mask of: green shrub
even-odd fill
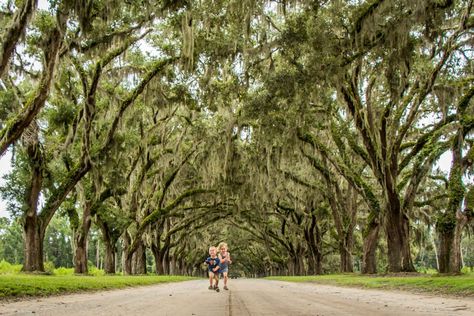
[[[471,267],[466,266],[462,268],[461,272],[467,274],[473,274],[474,272],[474,267],[471,266]]]
[[[20,272],[22,268],[22,265],[13,265],[8,262],[4,260],[0,261],[0,274],[15,274]]]
[[[53,274],[55,269],[55,267],[54,263],[50,261],[46,261],[45,263],[44,261],[44,271],[48,274]]]
[[[55,269],[54,272],[55,275],[73,275],[74,273],[74,268],[69,268],[62,267]]]
[[[94,276],[104,276],[105,274],[104,270],[98,269],[94,266],[89,266],[88,269],[88,274]]]

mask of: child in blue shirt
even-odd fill
[[[220,261],[216,254],[217,252],[217,248],[213,246],[212,245],[209,249],[209,253],[210,257],[207,258],[205,262],[208,266],[209,281],[210,283],[209,290],[215,290],[219,293],[218,281],[219,283],[219,268]],[[213,280],[215,280],[215,284],[213,287]]]

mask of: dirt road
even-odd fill
[[[207,280],[191,281],[85,294],[77,294],[28,300],[8,303],[0,301],[0,315],[138,315],[142,316],[149,315],[231,315],[235,316],[244,315],[350,315],[404,315],[474,315],[474,298],[466,298],[458,299],[389,291],[355,289],[312,284],[292,283],[254,279],[229,280],[229,291],[216,292],[207,289]]]

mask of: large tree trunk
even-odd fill
[[[38,131],[38,127],[34,121],[28,128],[29,133],[29,137],[23,137],[23,142],[26,147],[26,151],[28,156],[28,161],[31,173],[31,179],[25,193],[24,207],[26,210],[23,227],[24,245],[24,255],[25,261],[23,267],[23,271],[29,272],[38,271],[44,272],[43,255],[43,243],[45,230],[45,226],[42,222],[37,213],[38,202],[43,180],[43,162],[41,149],[39,144]]]
[[[167,246],[164,250],[163,260],[162,264],[163,264],[164,273],[165,275],[169,275],[170,273],[170,261],[169,250],[170,250]]]
[[[146,249],[142,241],[140,239],[138,248],[134,251],[132,258],[132,274],[136,275],[137,274],[146,274],[146,256],[145,251]]]
[[[24,259],[25,261],[22,270],[26,272],[32,272],[37,271],[44,272],[43,254],[43,250],[44,230],[40,226],[38,222],[38,218],[35,213],[33,216],[26,216],[25,222],[23,226],[24,240]]]
[[[156,274],[160,275],[164,275],[163,260],[163,253],[159,247],[154,244],[152,244],[151,248],[154,256],[154,258],[156,269]]]
[[[77,229],[75,237],[76,247],[74,259],[75,260],[74,269],[75,274],[88,274],[88,258],[87,254],[88,250],[88,235],[90,230],[91,224],[90,205],[90,201],[86,201],[82,204],[84,204],[82,222],[79,228]]]
[[[116,263],[115,259],[116,253],[116,239],[113,238],[109,227],[107,223],[99,218],[98,216],[97,223],[101,230],[105,248],[104,265],[104,270],[106,274],[115,274],[116,270]]]
[[[402,260],[401,265],[402,271],[407,272],[415,272],[416,270],[413,263],[411,254],[410,243],[410,233],[409,218],[404,214],[402,217],[402,227],[403,231],[402,248],[402,254],[401,252]]]
[[[318,275],[322,274],[322,261],[323,257],[321,249],[322,245],[321,243],[322,239],[320,230],[317,224],[317,219],[315,215],[311,215],[311,223],[309,227],[304,231],[305,238],[309,249],[311,254],[309,257],[310,269],[309,273]]]
[[[439,254],[439,273],[449,273],[456,272],[451,269],[450,261],[453,256],[454,234],[454,229],[442,229],[440,226],[439,222],[438,222],[439,242],[440,242],[438,256]]]
[[[378,222],[374,216],[368,224],[368,226],[364,229],[363,236],[364,238],[363,251],[362,274],[373,274],[377,272],[376,257],[376,251],[377,247],[378,237],[380,226]]]
[[[107,274],[115,274],[115,259],[116,249],[115,244],[112,243],[111,240],[104,240],[105,249],[104,266],[104,272]]]
[[[437,230],[439,233],[440,246],[439,255],[439,273],[460,273],[461,269],[460,258],[461,254],[460,245],[462,230],[467,222],[467,216],[460,212],[465,193],[465,189],[462,178],[463,174],[462,148],[464,141],[463,130],[461,127],[454,139],[452,150],[452,163],[449,178],[449,197],[448,206],[445,213],[437,219]]]
[[[339,245],[340,259],[340,271],[344,273],[347,272],[353,272],[353,259],[352,255],[353,239],[353,231],[349,231],[351,232],[345,232],[345,235],[342,241]]]
[[[402,223],[402,217],[399,198],[397,194],[388,192],[387,194],[389,195],[388,200],[386,220],[386,237],[387,241],[388,271],[391,272],[400,272],[402,269],[401,261],[402,263],[402,251],[404,243],[404,237]]]
[[[173,254],[170,259],[170,275],[176,275],[178,270],[177,265],[176,257]]]
[[[442,224],[442,220],[438,221],[438,228],[440,244],[439,253],[439,273],[452,273],[456,274],[460,273],[462,268],[461,251],[461,246],[462,232],[468,221],[468,217],[464,214],[458,211],[455,221],[455,225],[446,225],[453,220],[445,219],[444,227]]]
[[[127,231],[125,231],[122,236],[123,244],[122,263],[123,269],[123,273],[126,275],[131,275],[132,273],[132,256],[130,252],[131,241]]]

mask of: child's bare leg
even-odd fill
[[[213,281],[214,275],[212,272],[209,272],[209,277],[210,287],[214,286],[213,285]]]
[[[224,286],[227,286],[228,278],[228,273],[226,272],[223,273],[224,282]]]

